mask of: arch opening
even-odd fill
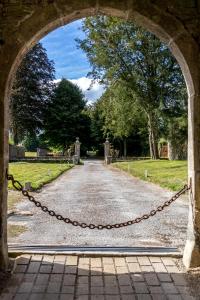
[[[194,144],[194,128],[193,124],[194,120],[194,114],[193,105],[196,94],[197,86],[197,81],[195,80],[198,76],[198,72],[194,65],[190,63],[191,57],[197,50],[194,46],[193,42],[182,27],[177,33],[173,36],[166,32],[164,28],[157,23],[137,12],[133,11],[126,11],[125,13],[121,10],[113,8],[103,8],[98,9],[98,13],[120,17],[129,20],[135,21],[135,22],[154,34],[168,45],[172,53],[177,60],[182,70],[187,87],[189,108],[188,118],[189,134],[189,153],[188,157],[189,165],[189,181],[192,177],[192,186],[194,191],[197,192],[195,175],[196,165],[195,163],[197,159],[194,152],[196,148]],[[11,66],[6,83],[5,94],[4,98],[5,110],[6,115],[8,115],[8,98],[9,100],[14,75],[23,58],[35,43],[52,30],[81,18],[97,14],[97,8],[93,9],[84,9],[80,11],[76,11],[70,14],[49,22],[39,30],[37,29],[35,33],[32,33],[32,37],[23,42],[16,56],[12,58]],[[198,264],[198,259],[200,255],[197,254],[198,250],[194,241],[194,224],[190,225],[191,231],[188,236],[185,253],[185,257],[184,261],[187,266],[193,264],[192,259],[193,253],[195,256],[194,264]],[[4,152],[4,159],[3,168],[5,169],[7,165],[7,146],[8,142],[6,137],[5,139]],[[4,137],[7,136],[8,129],[7,118],[5,118],[4,126],[5,130]],[[190,206],[189,224],[190,223],[194,213]],[[187,40],[191,42],[190,47],[185,47]],[[4,192],[4,201],[6,201],[6,197]],[[194,202],[194,199],[190,200]],[[194,247],[195,249],[195,255],[194,253]],[[195,197],[194,193],[192,196]]]

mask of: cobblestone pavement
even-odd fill
[[[44,300],[55,300],[59,299],[74,300],[153,300],[185,300],[200,299],[200,298],[191,296],[190,290],[184,274],[178,267],[177,260],[165,257],[148,257],[142,256],[138,257],[134,256],[130,257],[106,257],[102,256],[96,257],[85,257],[58,255],[22,255],[17,258],[17,265],[13,274],[7,286],[0,297],[1,300],[8,300],[12,299],[19,300]]]

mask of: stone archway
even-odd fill
[[[0,236],[0,269],[6,269],[8,262],[7,237],[7,182],[5,179],[6,170],[8,162],[8,100],[14,74],[24,55],[39,39],[52,30],[58,27],[77,19],[98,13],[102,13],[117,16],[135,21],[156,35],[167,44],[178,61],[180,65],[185,78],[188,92],[189,114],[188,131],[189,141],[188,150],[189,180],[192,186],[192,193],[190,196],[190,209],[187,241],[185,248],[183,262],[188,267],[194,267],[200,265],[200,166],[200,92],[200,86],[199,57],[200,51],[198,42],[199,42],[200,33],[198,27],[199,18],[197,13],[198,9],[198,3],[191,0],[185,1],[175,0],[173,1],[169,0],[162,3],[157,0],[129,0],[123,1],[115,0],[111,1],[99,0],[69,1],[53,0],[45,0],[41,1],[37,0],[33,2],[17,0],[6,4],[1,4],[0,9],[1,14],[0,29],[1,36],[0,41],[0,125]]]

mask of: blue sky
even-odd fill
[[[78,85],[84,92],[86,97],[89,101],[93,101],[100,97],[103,91],[103,87],[96,83],[91,90],[87,90],[90,85],[91,81],[89,78],[86,78],[87,74],[91,69],[90,65],[85,54],[82,50],[77,48],[77,44],[74,39],[77,38],[84,39],[84,34],[80,28],[81,26],[81,20],[78,20],[69,24],[65,26],[60,27],[50,33],[46,36],[40,41],[46,49],[49,58],[55,62],[56,75],[56,79],[65,78],[71,80]]]

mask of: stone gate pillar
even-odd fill
[[[9,143],[8,145],[9,137],[9,132],[8,127],[9,129],[8,110],[8,100],[6,97],[6,88],[5,90],[8,74],[7,69],[0,67],[0,73],[3,73],[3,75],[0,75],[0,271],[8,269],[9,261],[8,256],[7,233],[7,188],[6,171],[8,167],[9,155]],[[5,56],[3,56],[4,61],[5,60]],[[0,58],[1,61],[1,55]]]
[[[80,146],[81,144],[78,137],[76,138],[75,147],[75,153],[74,157],[75,155],[75,159],[77,162],[77,164],[80,163]]]
[[[111,163],[112,157],[110,155],[110,143],[108,138],[106,138],[106,140],[104,144],[104,158],[105,164],[109,164]]]
[[[197,95],[193,94],[189,95],[188,104],[189,108],[188,117],[188,179],[191,189],[189,192],[189,213],[188,224],[187,239],[184,251],[183,260],[184,265],[188,268],[200,266],[200,95],[199,97],[200,92],[197,92]],[[200,74],[198,80],[200,83]]]

